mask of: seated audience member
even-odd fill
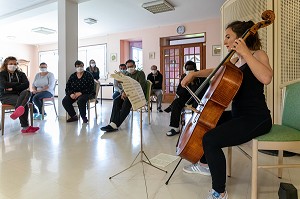
[[[96,63],[92,58],[89,62],[89,67],[86,68],[86,71],[90,72],[95,80],[98,81],[100,77],[100,73],[99,69],[96,65]]]
[[[117,131],[119,126],[121,125],[126,118],[130,112],[132,106],[130,101],[129,100],[124,91],[122,91],[121,95],[120,95],[114,100],[113,101],[113,105],[110,119],[110,123],[106,126],[100,128],[102,129],[100,130],[108,132]],[[127,61],[126,62],[127,70],[129,73],[128,77],[129,76],[139,82],[145,95],[146,93],[146,87],[147,87],[145,75],[143,71],[140,71],[136,70],[136,66],[134,61],[133,60],[129,60]]]
[[[151,68],[151,73],[147,75],[147,80],[150,80],[152,82],[151,95],[155,94],[157,97],[157,111],[159,112],[163,112],[162,109],[161,102],[162,104],[162,97],[163,93],[162,89],[163,75],[157,70],[157,66],[156,65],[152,65]]]
[[[40,129],[36,127],[29,126],[28,118],[28,114],[29,110],[28,104],[31,94],[29,90],[29,82],[26,74],[20,71],[17,66],[17,58],[10,56],[5,59],[0,69],[0,100],[2,104],[8,104],[14,106],[16,110],[9,116],[14,120],[19,118],[22,129],[21,132],[24,133],[33,133]]]
[[[180,133],[180,129],[179,128],[181,112],[182,110],[185,106],[186,102],[190,99],[191,95],[190,94],[186,89],[182,87],[180,83],[183,78],[191,71],[197,71],[195,62],[191,61],[187,61],[184,67],[185,67],[186,72],[182,76],[176,91],[177,98],[173,100],[173,101],[170,106],[171,110],[170,125],[168,125],[172,128],[165,134],[168,136],[173,136]],[[195,92],[201,84],[205,79],[206,78],[195,78],[193,82],[192,82],[187,86],[194,92]],[[201,99],[206,90],[208,86],[205,87],[198,96]]]
[[[67,82],[65,91],[66,95],[62,101],[62,104],[65,109],[69,115],[70,117],[67,121],[67,122],[71,122],[79,120],[78,119],[75,110],[73,106],[73,103],[77,101],[78,107],[83,123],[87,123],[88,121],[87,117],[86,116],[86,112],[87,102],[94,93],[95,95],[94,86],[94,81],[93,77],[90,72],[84,71],[84,65],[82,61],[77,60],[75,63],[76,72],[72,74],[71,75]]]
[[[113,97],[112,95],[113,100],[117,98],[121,93],[123,90],[121,83],[115,79],[114,80],[114,90]],[[128,75],[126,64],[120,64],[119,67],[119,72],[125,75]]]
[[[47,64],[43,62],[44,63],[41,63],[39,67],[40,71],[41,72],[37,73],[32,84],[32,94],[30,102],[31,101],[35,105],[33,110],[35,119],[41,119],[42,117],[42,112],[43,98],[49,98],[54,96],[54,91],[55,83],[56,81],[53,73],[47,71]],[[46,115],[45,111],[44,114]],[[36,105],[37,109],[35,107]]]

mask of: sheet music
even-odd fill
[[[120,82],[121,82],[123,88],[132,105],[133,110],[136,110],[146,105],[146,100],[144,94],[144,93],[139,82],[128,76],[126,76],[120,73],[115,73],[117,74],[111,74],[111,77],[115,79]]]

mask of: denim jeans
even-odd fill
[[[33,104],[37,107],[40,114],[42,113],[43,98],[49,98],[54,96],[48,91],[41,91],[43,92],[39,92],[35,94],[32,94],[31,100],[29,101],[33,102]]]

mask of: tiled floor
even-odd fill
[[[126,119],[119,131],[111,133],[100,132],[100,127],[108,123],[111,109],[112,101],[103,101],[103,105],[98,105],[98,120],[91,120],[89,124],[82,124],[81,121],[67,124],[64,119],[55,119],[53,110],[47,109],[48,117],[43,121],[35,121],[35,125],[42,129],[36,134],[21,134],[18,120],[14,121],[10,120],[7,114],[6,119],[6,133],[1,139],[0,191],[0,199],[149,199],[204,199],[211,186],[211,181],[210,177],[192,174],[187,174],[182,171],[183,166],[189,164],[186,160],[182,161],[168,185],[165,183],[175,166],[178,160],[161,169],[168,170],[167,174],[146,164],[140,163],[111,179],[109,177],[128,167],[139,152],[140,148],[139,114],[135,112],[132,125],[130,118]],[[164,134],[168,130],[169,114],[152,111],[151,126],[147,122],[147,115],[144,113],[143,130],[143,148],[147,156],[151,158],[161,153],[176,155],[175,148],[178,136],[168,137]],[[233,156],[232,177],[227,179],[227,188],[230,199],[250,199],[251,162],[234,147]],[[259,199],[278,199],[279,182],[288,182],[293,184],[296,188],[300,189],[300,169],[284,169],[283,179],[277,179],[275,170],[265,170],[259,171]],[[267,162],[275,162],[276,158],[263,154],[259,154],[260,160]],[[300,162],[300,155],[284,159],[289,162]]]

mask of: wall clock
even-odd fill
[[[177,33],[180,34],[184,34],[185,32],[185,26],[181,25],[177,27]]]

